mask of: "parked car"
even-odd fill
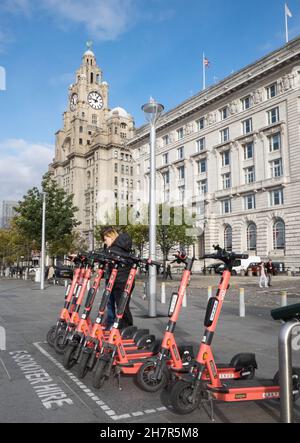
[[[285,264],[282,262],[273,262],[273,265],[275,270],[275,274],[282,273],[286,271]]]
[[[245,273],[247,276],[249,273],[249,271],[252,271],[252,275],[255,276],[261,275],[260,274],[260,264],[258,263],[251,263],[248,267]]]
[[[73,277],[73,270],[72,268],[62,267],[55,267],[55,278],[58,279],[72,279]]]
[[[234,262],[232,270],[232,275],[242,274],[241,273],[242,270],[246,272],[250,264],[257,264],[261,263],[261,261],[260,257],[256,256],[250,256],[246,259],[238,259]]]
[[[214,269],[216,274],[222,273],[218,271],[220,270],[218,270],[221,265],[222,267],[222,263],[220,262],[218,263],[214,263],[209,265],[204,268],[203,269],[203,274],[210,274],[212,269]]]

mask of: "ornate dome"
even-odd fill
[[[121,108],[122,107],[117,107],[113,109],[109,112],[109,117],[116,116],[118,116],[126,118],[130,118],[130,116],[125,109]]]

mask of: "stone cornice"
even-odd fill
[[[185,101],[175,108],[162,115],[160,122],[157,128],[157,132],[161,132],[166,128],[186,118],[213,103],[252,83],[276,70],[281,68],[286,65],[300,59],[300,36],[279,49],[274,51],[266,56],[251,64],[221,81],[216,85],[210,87],[206,90]],[[138,143],[149,137],[149,125],[145,125],[136,130],[135,136],[128,142],[128,147],[133,147]]]

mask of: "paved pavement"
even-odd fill
[[[59,311],[63,303],[64,288],[56,286],[49,286],[42,292],[36,283],[17,280],[0,279],[0,325],[6,329],[7,351],[0,351],[0,422],[35,422],[156,423],[168,424],[177,423],[211,423],[208,405],[185,417],[174,414],[170,408],[166,393],[148,394],[138,389],[131,377],[122,377],[122,391],[118,390],[116,380],[111,380],[99,391],[92,387],[90,374],[82,381],[77,378],[76,370],[68,371],[63,368],[62,359],[44,340],[49,327],[55,323]],[[274,287],[264,290],[258,288],[257,279],[238,278],[232,279],[232,286],[225,301],[213,347],[216,361],[229,362],[234,354],[241,352],[255,352],[259,368],[256,376],[271,379],[277,370],[277,337],[280,325],[270,318],[270,309],[280,305],[280,292],[287,289],[290,304],[300,301],[299,278],[278,277],[274,281]],[[219,277],[205,277],[193,276],[188,292],[188,307],[183,309],[176,331],[178,342],[198,346],[203,334],[203,323],[207,298],[207,285],[217,285]],[[216,423],[263,422],[274,423],[279,421],[279,401],[268,402],[226,403],[215,402],[215,419]],[[158,301],[158,316],[155,320],[147,318],[147,300],[143,300],[142,282],[137,283],[131,304],[136,326],[148,328],[160,338],[167,321],[168,302],[171,294],[178,286],[178,282],[173,281],[166,284],[167,302],[164,306]],[[245,287],[246,318],[238,318],[238,287]],[[295,366],[300,366],[300,335],[294,338],[295,351],[293,357]],[[33,368],[40,374],[40,379],[26,377],[26,372]],[[297,420],[300,423],[300,401],[295,407]]]

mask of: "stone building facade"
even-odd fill
[[[77,218],[81,222],[80,229],[85,236],[91,249],[94,247],[94,227],[99,223],[105,221],[105,216],[110,213],[117,203],[120,207],[133,204],[134,175],[132,155],[130,150],[127,146],[127,140],[133,137],[134,129],[134,119],[122,108],[118,107],[113,109],[109,109],[109,85],[102,79],[102,70],[98,67],[94,53],[90,49],[82,56],[82,63],[76,74],[75,83],[70,86],[68,95],[69,103],[68,108],[63,117],[63,128],[56,133],[56,140],[55,157],[49,169],[55,179],[68,193],[74,194],[74,203],[78,208]]]
[[[264,259],[270,257],[275,261],[285,262],[288,267],[300,267],[300,72],[300,37],[288,44],[184,102],[162,116],[157,126],[157,187],[161,192],[161,200],[173,205],[190,205],[196,215],[199,232],[195,254],[211,251],[212,245],[218,243],[228,249],[260,256]],[[149,186],[149,126],[143,126],[135,131],[134,136],[126,145],[134,155],[137,189],[147,198]]]

